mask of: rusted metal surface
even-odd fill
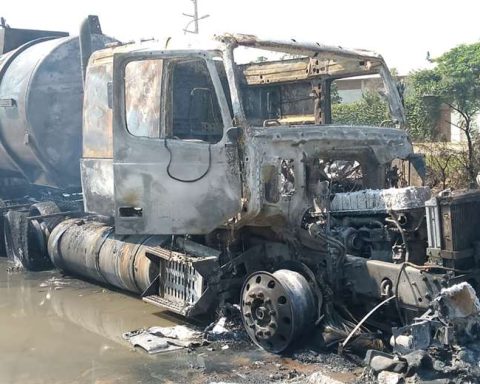
[[[261,63],[245,64],[239,65],[239,68],[242,72],[245,83],[249,85],[256,85],[272,83],[299,81],[319,78],[325,76],[333,79],[347,75],[350,76],[353,74],[360,76],[376,73],[382,64],[378,62],[373,63],[369,61],[359,60],[340,60],[309,58],[307,57],[302,59],[290,59],[279,61],[270,61]]]
[[[0,99],[10,98],[14,101],[11,106],[0,107],[0,169],[25,177],[31,183],[59,187],[79,186],[78,162],[81,154],[81,142],[82,100],[83,96],[78,39],[65,37],[46,41],[38,41],[30,46],[22,47],[22,51],[11,60],[4,63],[0,80]],[[92,43],[94,49],[101,48],[109,40],[105,37],[96,35]]]
[[[149,49],[147,45],[110,49],[92,56],[91,77],[87,83],[87,94],[84,118],[84,156],[82,171],[86,210],[103,214],[112,214],[111,206],[108,201],[115,200],[116,233],[206,234],[233,219],[243,225],[258,223],[266,224],[265,216],[261,214],[263,182],[261,176],[264,168],[271,165],[270,156],[299,162],[304,150],[311,157],[329,156],[331,152],[322,143],[331,143],[338,136],[338,142],[329,146],[340,153],[362,153],[376,164],[385,165],[395,157],[407,158],[412,149],[404,132],[361,127],[355,128],[327,126],[321,128],[296,126],[290,133],[287,128],[278,133],[278,129],[260,130],[250,125],[245,116],[239,85],[242,81],[229,52],[246,41],[227,36],[223,40],[223,58],[230,97],[236,124],[244,128],[244,138],[237,142],[238,134],[228,136],[226,131],[234,132],[226,99],[217,68],[212,62],[218,51],[197,51],[159,50],[144,54]],[[155,62],[174,61],[182,58],[204,58],[208,67],[221,112],[224,137],[216,144],[199,141],[171,139],[165,127],[169,126],[168,116],[172,104],[163,101],[168,94],[160,94],[158,85],[151,100],[159,99],[157,104],[141,105],[150,115],[149,129],[143,133],[134,130],[139,125],[127,120],[135,108],[129,106],[129,95],[135,88],[124,82],[129,66],[136,65],[135,73],[141,74]],[[384,63],[377,55],[316,46],[315,53],[335,54],[343,64],[326,63],[300,60],[287,61],[282,70],[281,63],[244,67],[243,73],[276,73],[280,76],[288,76],[290,65],[306,65],[308,74],[319,78],[327,73],[332,76],[336,72],[373,70]],[[109,107],[107,90],[100,83],[109,82],[113,52],[118,52],[112,94],[114,117],[112,122],[115,141],[111,137],[111,111]],[[322,94],[319,100],[323,111],[319,114],[322,123],[328,121]],[[299,199],[296,216],[309,204],[307,197]],[[379,177],[367,173],[372,186],[381,184]],[[113,157],[113,180],[106,169],[110,167],[108,159]],[[305,47],[294,43],[290,48],[297,52],[305,51]],[[155,79],[168,78],[168,73],[161,75],[157,70]],[[195,194],[191,194],[185,183],[195,187]],[[226,180],[219,189],[216,180]],[[285,82],[287,78],[279,77],[277,81]],[[267,47],[272,48],[268,42],[260,42]],[[111,152],[113,141],[117,147]],[[152,128],[158,129],[158,133],[153,134]],[[289,143],[283,142],[287,134]],[[98,163],[92,159],[105,159]],[[299,173],[302,165],[296,164]],[[182,115],[188,114],[188,110],[183,110]],[[345,69],[349,62],[353,67]],[[179,204],[183,207],[179,210],[175,208]],[[244,158],[239,158],[239,153],[243,153]]]
[[[40,30],[24,29],[13,28],[6,26],[8,27],[0,27],[0,56],[10,51],[14,50],[23,45],[31,41],[41,39],[47,37],[57,38],[69,36],[67,32],[53,31]]]
[[[197,140],[182,140],[166,138],[157,140],[134,136],[128,132],[125,110],[125,88],[121,88],[114,95],[114,184],[116,233],[147,233],[170,234],[190,233],[197,234],[210,232],[236,214],[240,209],[240,186],[237,151],[226,135],[217,143],[213,144]],[[228,107],[216,69],[209,55],[181,52],[174,52],[170,54],[160,53],[148,55],[148,59],[168,57],[182,58],[203,57],[211,75],[216,97],[221,111],[223,131],[232,126],[228,118]],[[115,67],[113,83],[123,84],[125,66],[133,59],[140,60],[147,58],[143,52],[119,55]],[[224,180],[223,188],[219,189],[217,185],[218,180]],[[130,210],[136,210],[139,214],[129,214]],[[178,203],[183,207],[180,211],[177,207]],[[142,172],[138,172],[141,163]]]
[[[475,258],[472,236],[468,236],[468,271],[449,268],[448,261],[440,260],[433,265],[426,251],[430,232],[425,221],[425,202],[429,189],[418,187],[404,188],[406,179],[394,162],[409,163],[416,159],[406,130],[392,128],[332,125],[330,91],[331,79],[375,73],[381,75],[394,124],[402,128],[406,120],[398,91],[382,57],[371,52],[292,41],[263,40],[249,35],[222,35],[215,48],[176,49],[154,43],[125,45],[93,53],[86,75],[81,170],[86,212],[98,215],[91,220],[67,220],[53,229],[48,246],[50,257],[58,268],[142,295],[144,300],[188,317],[208,313],[220,302],[236,302],[247,275],[257,272],[249,281],[265,298],[269,288],[256,281],[269,277],[280,289],[288,307],[272,306],[258,294],[245,286],[241,304],[246,320],[248,312],[248,297],[256,300],[255,322],[246,322],[254,342],[275,352],[281,351],[315,320],[340,334],[355,335],[360,328],[341,322],[332,310],[338,301],[361,318],[371,307],[375,309],[367,319],[384,332],[392,324],[404,324],[429,306],[442,287],[474,278]],[[238,47],[255,48],[294,56],[290,60],[238,65],[234,58]],[[290,314],[291,326],[272,330],[262,320],[272,311]],[[275,270],[289,268],[285,275],[275,274]],[[104,219],[105,215],[115,226],[100,223]],[[412,193],[419,198],[407,201]],[[270,300],[278,300],[275,291]]]
[[[49,255],[54,265],[59,268],[88,278],[104,284],[109,284],[125,290],[137,293],[141,293],[149,287],[158,275],[158,265],[145,256],[146,248],[165,242],[164,238],[153,238],[149,236],[116,236],[112,227],[96,222],[85,222],[79,219],[70,219],[62,222],[52,231],[48,244]]]
[[[82,149],[84,158],[111,159],[113,155],[112,122],[111,97],[112,87],[107,85],[112,83],[112,62],[101,60],[106,53],[110,53],[111,49],[107,49],[100,52],[94,53],[91,58],[90,63],[87,69],[87,80],[85,84],[85,93],[83,109],[83,142]]]
[[[269,217],[282,217],[292,224],[298,225],[302,215],[311,205],[312,195],[308,193],[306,171],[306,160],[311,159],[345,159],[356,160],[365,165],[365,188],[382,188],[384,184],[384,170],[388,163],[396,158],[407,158],[412,151],[412,146],[405,132],[392,129],[365,127],[352,127],[327,125],[320,130],[311,126],[297,126],[293,129],[278,127],[266,129],[254,129],[252,137],[248,139],[245,150],[249,160],[246,166],[247,184],[250,188],[250,194],[247,204],[248,208],[239,221],[240,225],[243,219],[257,223],[266,223],[265,219]],[[275,205],[265,200],[265,185],[268,181],[263,178],[264,174],[262,170],[268,167],[273,167],[275,173],[279,175],[281,171],[281,159],[293,160],[295,173],[295,193],[290,196],[286,196]]]
[[[113,159],[91,158],[83,158],[80,163],[82,185],[82,189],[84,194],[84,211],[91,212],[104,216],[114,216],[114,203],[113,198],[114,192],[113,169]]]

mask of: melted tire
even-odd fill
[[[50,232],[62,219],[61,217],[48,218],[43,221],[27,219],[29,215],[45,215],[60,212],[57,206],[51,202],[33,204],[28,213],[10,210],[4,217],[4,237],[5,251],[8,257],[21,264],[26,269],[34,271],[44,270],[53,268],[47,249],[47,243]]]
[[[280,353],[284,351],[306,331],[313,323],[316,311],[314,295],[307,281],[300,273],[284,269],[271,274],[267,272],[256,272],[248,277],[243,286],[241,296],[241,308],[243,324],[251,340],[260,347],[272,353]]]

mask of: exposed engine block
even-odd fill
[[[429,187],[407,187],[376,190],[367,190],[345,193],[337,193],[331,202],[330,211],[332,219],[331,229],[344,244],[349,254],[376,260],[399,262],[407,260],[423,264],[426,246],[427,234],[424,220],[425,210],[425,203],[431,196]]]

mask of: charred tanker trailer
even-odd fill
[[[188,317],[212,314],[217,306],[227,302],[240,304],[245,327],[254,342],[269,351],[282,352],[307,329],[315,325],[331,330],[327,345],[344,340],[350,332],[357,336],[354,320],[379,307],[367,323],[399,336],[413,337],[420,316],[430,307],[443,288],[465,280],[477,287],[478,236],[480,201],[479,193],[431,195],[429,188],[421,186],[422,159],[415,155],[406,131],[402,100],[382,57],[373,53],[294,41],[262,40],[250,35],[223,35],[208,43],[176,45],[171,38],[164,43],[116,44],[94,52],[85,66],[88,53],[113,40],[101,35],[100,29],[88,24],[94,33],[83,33],[81,39],[61,38],[35,43],[31,41],[0,58],[0,139],[3,151],[0,166],[6,179],[14,175],[34,185],[47,186],[37,204],[6,202],[7,248],[28,267],[45,266],[48,262],[68,272],[140,294],[145,301]],[[383,81],[385,98],[390,108],[392,128],[336,125],[332,111],[332,83],[339,79],[376,74]],[[15,78],[15,64],[32,49],[37,64],[23,70],[33,98],[26,99],[23,92],[9,90],[8,67]],[[240,57],[259,57],[259,52],[275,59],[241,64]],[[72,82],[60,82],[57,71],[72,71]],[[83,212],[74,206],[82,192]],[[54,58],[59,65],[41,65],[45,60]],[[71,46],[69,53],[60,54],[63,47]],[[81,142],[82,157],[74,151]],[[32,92],[38,82],[43,92]],[[50,133],[53,141],[42,144]],[[82,88],[82,68],[86,73]]]
[[[61,209],[50,201],[53,197],[63,210],[78,210],[80,185],[79,159],[82,151],[81,139],[83,92],[82,61],[87,61],[92,51],[103,48],[114,39],[102,35],[98,17],[89,17],[83,24],[81,37],[71,37],[63,32],[0,28],[0,86],[0,188],[2,200],[2,213],[7,213],[5,225],[6,243],[9,253],[17,258],[29,269],[43,268],[51,264],[46,253],[46,235],[51,227],[59,222],[57,214]]]

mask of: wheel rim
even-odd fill
[[[253,342],[265,350],[275,353],[283,352],[307,327],[313,323],[313,316],[315,312],[314,297],[308,282],[301,274],[288,270],[279,270],[272,274],[265,272],[256,272],[247,278],[242,288],[241,301],[242,316],[245,328]]]

